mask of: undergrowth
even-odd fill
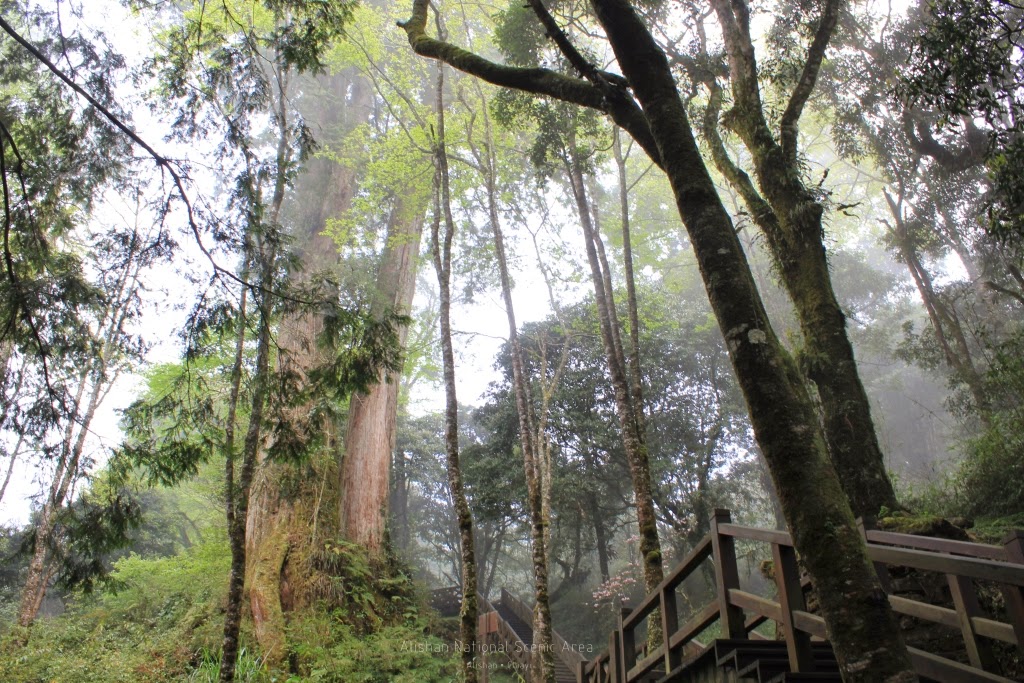
[[[208,683],[218,680],[229,554],[226,541],[205,542],[172,557],[145,559],[134,555],[117,561],[113,574],[117,591],[73,598],[63,616],[40,619],[28,633],[9,627],[0,637],[0,680],[15,683],[158,683],[173,681]],[[271,667],[258,650],[250,632],[243,629],[236,681],[251,683],[295,683],[302,681],[333,683],[446,683],[457,680],[457,661],[441,638],[432,634],[440,631],[400,566],[372,564],[358,547],[343,543],[328,543],[311,553],[308,600],[289,614],[288,633],[289,655],[279,668]]]

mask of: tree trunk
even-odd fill
[[[817,590],[845,683],[916,681],[897,622],[876,577],[835,470],[830,463],[814,409],[800,373],[771,328],[733,225],[705,168],[664,52],[659,48],[631,6],[623,0],[594,0],[593,4],[623,70],[641,104],[692,243],[715,315],[726,340],[733,366],[748,406],[754,431],[771,471],[795,545]]]
[[[365,393],[351,396],[345,447],[340,473],[340,523],[343,535],[350,541],[366,547],[373,557],[383,553],[387,517],[390,465],[394,448],[398,403],[399,377],[381,372],[381,381]],[[389,218],[387,241],[377,279],[376,311],[381,315],[393,309],[401,314],[408,314],[414,296],[418,257],[423,225],[422,207],[410,207],[399,197]],[[404,347],[408,330],[404,325],[399,332],[399,343]]]
[[[513,373],[513,385],[529,500],[531,552],[534,580],[535,601],[533,622],[534,640],[537,650],[533,653],[531,665],[531,682],[536,683],[554,683],[554,668],[551,618],[549,600],[547,549],[545,543],[548,520],[544,518],[543,496],[538,448],[536,441],[530,396],[511,294],[511,283],[504,246],[504,241],[497,214],[497,190],[495,184],[493,165],[489,165],[486,179],[491,222],[502,293],[508,321]]]
[[[663,579],[663,561],[654,507],[643,411],[638,395],[634,395],[627,373],[626,360],[618,333],[618,323],[606,257],[602,258],[603,247],[600,236],[592,220],[591,206],[586,194],[583,175],[578,159],[570,158],[568,166],[571,184],[584,234],[587,254],[590,265],[607,366],[615,395],[616,409],[622,431],[622,438],[631,475],[636,505],[645,585],[646,591],[653,591]],[[639,377],[634,383],[639,386]],[[655,627],[655,619],[650,622]]]
[[[758,193],[748,175],[730,160],[718,131],[722,95],[720,86],[712,80],[708,84],[712,94],[703,127],[716,166],[739,193],[762,232],[797,316],[805,344],[799,355],[801,369],[818,390],[825,434],[829,452],[855,515],[867,518],[876,518],[881,508],[898,509],[897,499],[885,468],[884,457],[875,432],[868,399],[858,373],[853,350],[846,332],[845,316],[833,290],[822,235],[822,207],[800,181],[798,169],[790,167],[780,145],[767,133],[757,113],[747,109],[736,126],[755,161],[755,170],[764,198]]]
[[[438,69],[436,97],[437,140],[435,152],[434,211],[432,229],[432,255],[440,293],[440,321],[444,383],[446,399],[445,418],[445,441],[447,472],[450,490],[456,514],[461,555],[462,601],[460,612],[460,628],[463,680],[467,683],[477,683],[477,670],[474,665],[478,607],[477,602],[477,568],[475,556],[473,521],[463,485],[459,454],[458,404],[456,390],[455,366],[450,315],[451,307],[451,280],[452,246],[455,230],[455,223],[452,215],[449,177],[445,135],[445,117],[443,91],[444,81],[444,66]],[[443,238],[439,235],[443,215],[445,228]]]

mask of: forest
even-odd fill
[[[0,0],[0,180],[3,208],[0,332],[0,681],[75,683],[160,682],[514,683],[1024,681],[1024,7],[1015,0],[242,0]]]

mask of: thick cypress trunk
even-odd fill
[[[390,465],[394,448],[398,405],[399,377],[381,372],[381,381],[367,392],[351,396],[344,454],[341,462],[340,479],[340,524],[343,535],[350,541],[366,547],[371,555],[380,555],[384,548],[389,492]],[[378,275],[374,308],[382,315],[392,310],[402,314],[408,314],[414,296],[418,257],[423,225],[423,207],[411,207],[398,198],[388,221],[387,243]],[[408,329],[403,326],[399,331],[399,343],[404,347]]]

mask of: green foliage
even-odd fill
[[[371,561],[362,547],[342,541],[329,541],[313,550],[305,560],[308,585],[303,587],[311,603],[306,609],[291,617],[288,628],[291,668],[299,673],[300,680],[348,683],[379,683],[453,680],[457,661],[448,657],[445,643],[427,632],[429,621],[424,617],[407,570],[392,558],[381,561]]]
[[[79,597],[72,601],[64,615],[39,623],[30,633],[27,645],[19,647],[13,641],[19,634],[9,634],[0,649],[0,677],[11,682],[116,683],[179,681],[185,678],[202,651],[219,645],[221,622],[219,610],[226,588],[228,557],[226,540],[206,542],[176,556],[156,559],[145,559],[132,555],[117,562],[112,577],[119,587],[118,592]]]

